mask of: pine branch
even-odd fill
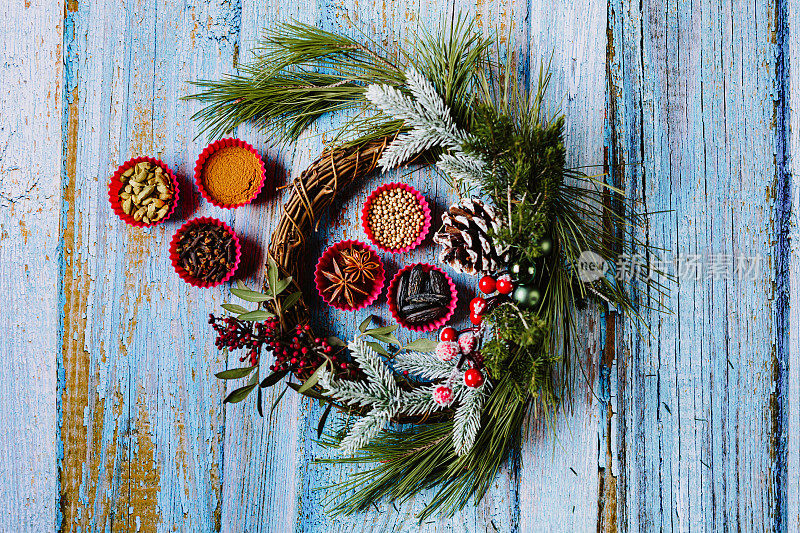
[[[385,389],[389,397],[396,397],[398,393],[397,385],[394,377],[391,371],[380,357],[363,339],[359,338],[349,343],[348,347],[355,360],[358,362],[361,369],[367,376],[371,380]]]
[[[461,151],[461,146],[469,139],[469,135],[455,125],[451,111],[437,92],[432,83],[416,70],[410,69],[406,74],[408,88],[414,98],[406,97],[399,89],[385,85],[372,85],[367,88],[365,97],[385,113],[397,120],[403,120],[405,125],[412,128],[411,132],[401,136],[391,144],[382,156],[379,165],[385,170],[393,168],[435,147],[456,152],[463,158],[471,157]],[[471,163],[475,166],[480,166],[480,161],[476,160]]]
[[[453,443],[457,455],[462,456],[469,452],[474,444],[481,426],[481,415],[485,402],[491,391],[491,384],[487,381],[483,386],[473,389],[467,391],[461,404],[457,409],[454,417],[453,434]]]
[[[412,352],[414,353],[402,353],[395,356],[393,360],[394,368],[400,372],[408,371],[410,375],[416,376],[430,381],[446,379],[450,376],[455,366],[453,362],[448,362],[442,361],[432,354]]]
[[[364,447],[377,436],[378,436],[391,419],[390,413],[385,410],[375,410],[365,416],[360,418],[353,426],[347,435],[342,441],[339,447],[342,451],[349,452],[353,452]]]

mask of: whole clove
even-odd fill
[[[182,232],[176,250],[179,257],[178,263],[189,275],[202,281],[211,282],[220,282],[235,265],[235,244],[232,235],[223,227],[208,223],[200,223],[191,226]]]

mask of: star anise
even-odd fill
[[[368,293],[356,285],[356,281],[353,279],[352,275],[342,271],[337,261],[333,257],[332,262],[333,271],[322,270],[321,272],[326,279],[330,282],[330,285],[324,288],[323,292],[333,291],[329,300],[333,302],[344,300],[348,306],[353,306],[355,294],[356,293],[366,296]]]
[[[343,260],[345,274],[349,274],[357,282],[375,281],[377,272],[379,268],[379,264],[373,257],[372,253],[368,250],[362,249],[355,247],[351,247],[341,252],[341,256]]]

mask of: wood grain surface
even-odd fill
[[[797,531],[800,526],[800,419],[798,290],[796,161],[800,78],[791,63],[800,53],[798,6],[793,0],[582,0],[457,0],[370,2],[354,0],[10,0],[0,34],[0,293],[6,305],[0,324],[0,531],[157,531],[304,532],[463,531],[467,532],[610,531]],[[263,283],[263,252],[282,202],[281,185],[304,169],[324,147],[326,129],[343,117],[325,117],[292,146],[280,148],[252,127],[236,133],[255,146],[267,161],[269,186],[255,203],[231,212],[205,203],[192,182],[194,163],[208,139],[195,139],[197,126],[190,118],[199,104],[182,100],[196,78],[216,79],[250,57],[264,27],[294,19],[359,38],[364,34],[389,48],[463,12],[486,32],[497,28],[503,54],[511,53],[519,78],[534,84],[540,63],[550,61],[553,77],[547,105],[565,114],[570,165],[593,165],[655,215],[635,235],[666,250],[656,259],[685,271],[663,302],[672,313],[649,313],[641,300],[647,331],[611,312],[582,314],[574,399],[555,422],[555,435],[539,418],[529,420],[517,474],[509,465],[484,500],[451,517],[416,521],[431,492],[347,518],[325,514],[325,492],[314,489],[339,482],[352,468],[312,465],[311,460],[330,454],[315,443],[320,406],[288,392],[270,417],[260,418],[252,402],[222,406],[227,386],[213,375],[240,362],[215,350],[207,316],[230,298],[228,287],[200,290],[184,284],[173,272],[166,253],[170,237],[185,219],[212,215],[232,225],[245,243],[239,278],[255,288]],[[180,176],[181,204],[170,221],[150,229],[133,228],[116,218],[107,201],[107,179],[119,164],[138,155],[160,157]],[[414,169],[381,176],[348,190],[314,235],[305,274],[328,243],[345,238],[365,239],[357,214],[373,187],[392,178],[407,181],[429,197],[436,219],[455,196],[431,169]],[[370,312],[388,320],[385,303],[349,315],[321,306],[309,281],[304,295],[317,308],[315,322],[346,339]],[[436,250],[430,242],[408,255],[383,255],[389,271],[416,260],[436,261]],[[729,261],[759,260],[757,270],[720,272],[718,264]],[[273,386],[262,398],[267,412],[282,390]],[[457,276],[465,302],[472,284]],[[686,265],[700,265],[697,275],[687,275]]]
[[[60,317],[56,284],[59,272],[59,222],[62,137],[61,123],[63,2],[34,2],[11,0],[5,6],[16,15],[0,24],[0,300],[5,305],[0,320],[0,481],[0,531],[38,531],[52,529],[55,524],[57,485],[56,459],[60,445],[57,438],[56,377]]]

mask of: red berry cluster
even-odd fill
[[[259,361],[261,346],[267,345],[266,349],[271,350],[277,336],[278,322],[275,318],[259,323],[242,321],[234,317],[217,317],[213,314],[209,314],[209,323],[217,333],[215,344],[219,350],[226,349],[232,351],[242,349],[247,350],[240,358],[240,362],[248,358],[251,365],[255,366]]]
[[[491,310],[499,301],[508,300],[508,295],[514,290],[514,285],[509,275],[503,274],[496,278],[489,275],[483,276],[480,280],[478,286],[481,291],[488,295],[497,292],[498,294],[485,298],[478,296],[472,299],[470,303],[470,320],[474,325],[479,326],[482,324],[483,316]]]
[[[274,364],[270,366],[270,370],[277,371],[289,370],[302,379],[308,377],[326,360],[330,362],[337,371],[339,377],[355,378],[359,372],[356,362],[342,358],[325,339],[313,336],[310,325],[297,325],[291,338],[286,341],[273,341],[273,348],[275,359]]]

